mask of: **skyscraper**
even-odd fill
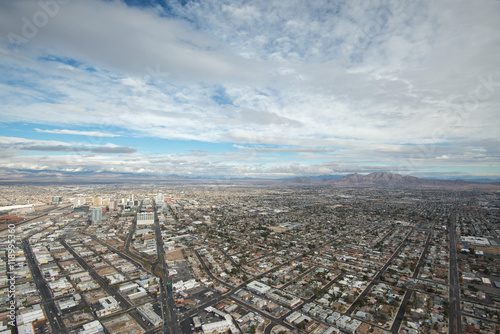
[[[91,223],[93,224],[97,224],[101,222],[102,220],[102,208],[98,207],[96,207],[91,210]]]
[[[158,204],[162,204],[165,200],[165,198],[163,194],[158,194],[155,199],[155,200],[157,203]]]

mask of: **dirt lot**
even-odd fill
[[[476,247],[475,249],[478,251],[482,251],[486,254],[491,254],[500,255],[500,247],[493,246],[490,246],[486,247]]]
[[[97,271],[97,273],[102,277],[106,277],[104,276],[118,274],[118,271],[116,270],[112,267],[107,267],[102,269]]]
[[[108,295],[104,290],[100,289],[96,290],[93,290],[89,292],[84,294],[84,297],[87,302],[87,303],[92,304],[97,303],[100,298],[103,298],[108,296]]]
[[[120,334],[141,334],[145,332],[140,326],[130,315],[126,314],[122,314],[122,315],[108,319],[102,321],[103,326],[111,333]]]
[[[184,260],[184,258],[182,250],[178,249],[180,250],[176,250],[168,252],[165,253],[165,258],[167,261],[171,261]]]
[[[123,247],[123,242],[119,241],[114,238],[108,238],[104,240],[105,242],[106,243],[110,245],[115,248]]]

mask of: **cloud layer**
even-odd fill
[[[497,115],[500,105],[500,70],[497,59],[500,49],[500,4],[496,1],[484,1],[479,4],[468,1],[422,1],[409,3],[401,1],[378,1],[366,3],[331,1],[309,3],[302,1],[202,1],[178,2],[146,7],[131,7],[120,1],[73,1],[67,3],[47,0],[41,2],[19,1],[0,4],[0,72],[0,117],[5,124],[33,123],[33,136],[56,136],[63,144],[4,145],[0,154],[12,157],[0,166],[61,169],[77,169],[208,175],[274,176],[343,173],[348,171],[387,170],[416,173],[500,175],[500,156],[497,131],[500,122]],[[178,140],[234,146],[228,151],[210,151],[203,155],[186,152],[176,155],[166,151],[152,154],[136,143],[138,137],[161,141]],[[67,143],[67,135],[106,138],[117,147],[80,147]],[[74,155],[93,154],[86,163],[76,159],[61,162],[62,151]],[[46,164],[34,163],[34,152],[46,152]],[[119,161],[112,162],[108,154],[121,154]]]

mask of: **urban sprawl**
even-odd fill
[[[118,334],[163,333],[316,333],[500,333],[500,285],[499,246],[500,192],[466,190],[346,188],[213,183],[193,185],[60,185],[56,186],[12,185],[0,187],[0,333],[103,333]]]

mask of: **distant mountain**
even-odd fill
[[[309,178],[317,180],[324,180],[333,179],[337,180],[345,176],[343,175],[321,175],[317,176],[309,176]]]
[[[498,183],[487,183],[469,182],[462,180],[448,180],[426,179],[386,172],[375,172],[367,175],[363,175],[358,173],[349,174],[337,179],[332,178],[328,179],[315,177],[298,177],[286,180],[287,183],[299,185],[328,185],[340,187],[379,187],[404,188],[411,187],[418,188],[422,187],[445,188],[483,188],[498,187]]]
[[[98,172],[87,171],[75,172],[48,170],[39,171],[33,170],[17,170],[5,168],[0,168],[0,184],[116,184],[125,183],[129,184],[160,183],[185,185],[186,184],[230,184],[257,185],[261,186],[272,185],[341,187],[378,187],[401,188],[409,187],[418,188],[427,187],[453,189],[486,189],[499,190],[500,182],[475,182],[460,180],[449,180],[427,179],[385,172],[377,172],[366,175],[356,173],[343,176],[337,175],[304,176],[287,179],[274,179],[243,177],[234,177],[216,175],[208,176],[189,176],[173,174],[165,175],[159,175],[128,173]]]
[[[374,172],[376,173],[371,173],[365,176],[357,173],[347,175],[336,182],[339,185],[354,185],[352,184],[361,185],[388,186],[418,186],[424,184],[428,184],[428,181],[433,182],[438,180],[430,180],[422,179],[411,176],[404,176],[399,174],[395,174],[386,172]]]
[[[440,180],[419,178],[412,176],[403,176],[403,175],[386,172],[375,172],[367,175],[353,174],[347,175],[335,182],[335,186],[366,187],[384,187],[405,188],[409,187],[418,188],[422,187],[429,188],[463,189],[470,188],[488,188],[492,187],[496,188],[499,186],[493,184],[469,182],[462,180]]]
[[[315,178],[309,177],[297,177],[293,178],[284,180],[286,182],[284,183],[301,184],[319,184],[324,180],[313,179]]]
[[[500,184],[500,180],[498,179],[489,179],[485,178],[477,179],[470,179],[466,178],[468,179],[463,179],[468,182],[486,183],[493,183]]]

